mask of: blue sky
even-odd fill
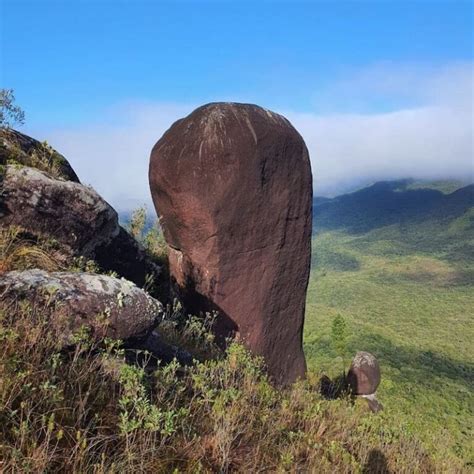
[[[459,167],[453,167],[452,175],[468,175],[472,148],[472,89],[473,21],[472,2],[446,1],[257,1],[94,1],[1,0],[1,87],[14,88],[18,102],[27,112],[26,132],[44,135],[67,156],[83,178],[105,193],[107,199],[118,202],[112,186],[123,187],[120,165],[113,182],[105,182],[102,169],[137,161],[137,178],[130,183],[130,199],[147,200],[140,177],[153,144],[172,121],[201,103],[224,100],[253,102],[288,115],[307,140],[313,159],[316,181],[322,194],[357,180],[393,177],[411,172],[408,167],[395,168],[386,153],[400,133],[400,121],[413,120],[413,130],[454,128],[444,140],[445,154],[431,159],[448,165],[450,153],[458,155]],[[352,137],[338,156],[333,145],[348,140],[343,127],[362,132],[373,127],[384,129],[377,142],[359,152],[365,156],[371,150],[370,164],[354,155],[352,173],[343,174],[350,150],[367,142],[367,137]],[[449,124],[440,123],[439,114],[453,114]],[[409,150],[400,150],[402,160],[412,161]],[[102,162],[94,174],[90,168],[91,160]],[[423,158],[419,168],[427,169],[429,157]],[[437,174],[449,174],[449,166],[443,166]],[[423,151],[428,153],[440,148],[440,143]],[[415,110],[423,115],[405,117]],[[325,172],[334,166],[342,172]],[[318,168],[323,179],[318,182]],[[433,139],[429,134],[423,142]]]

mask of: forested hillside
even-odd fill
[[[331,325],[336,315],[343,315],[347,325],[347,358],[357,350],[369,350],[379,357],[383,372],[380,397],[386,408],[383,416],[407,430],[420,436],[433,453],[441,457],[451,454],[458,456],[466,466],[473,466],[469,443],[473,424],[472,397],[474,374],[472,341],[474,337],[472,321],[474,300],[474,186],[456,182],[419,183],[409,180],[378,183],[358,191],[331,199],[314,199],[313,269],[309,287],[305,332],[305,351],[311,368],[337,374],[342,363],[331,342]]]

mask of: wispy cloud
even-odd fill
[[[473,179],[473,81],[472,64],[454,64],[443,66],[396,65],[387,63],[356,72],[349,79],[337,80],[326,90],[316,96],[315,113],[300,113],[289,110],[276,110],[287,116],[304,137],[311,154],[316,194],[327,195],[347,188],[355,183],[404,177],[427,178],[447,177]],[[92,184],[107,200],[120,209],[135,207],[143,203],[151,204],[147,178],[149,154],[153,145],[173,122],[191,112],[198,104],[129,103],[114,107],[84,126],[31,131],[46,139],[69,159],[83,182]]]

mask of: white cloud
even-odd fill
[[[190,113],[194,107],[175,104],[130,103],[106,110],[100,119],[85,126],[38,131],[34,136],[45,137],[49,143],[67,158],[83,183],[92,185],[102,196],[118,210],[130,210],[146,204],[149,209],[153,209],[148,184],[148,166],[151,149],[156,142],[174,121]]]
[[[353,183],[409,177],[424,179],[452,177],[466,179],[473,174],[472,125],[470,117],[462,111],[445,107],[423,107],[425,108],[407,109],[385,114],[320,116],[289,114],[290,119],[306,140],[311,156],[313,170],[315,193],[319,195],[329,194],[340,188],[347,188]]]
[[[326,98],[333,96],[351,96],[363,101],[368,108],[373,100],[383,98],[388,102],[395,102],[402,97],[402,101],[408,100],[416,105],[396,108],[390,112],[365,114],[343,113],[319,115],[315,114],[286,114],[306,140],[311,155],[316,194],[328,194],[355,183],[409,177],[424,179],[447,178],[474,179],[473,120],[473,65],[459,63],[441,67],[404,66],[397,68],[393,64],[376,66],[360,72],[353,77],[352,81],[336,82],[330,91],[326,91]]]
[[[356,74],[349,80],[337,81],[325,93],[325,102],[339,102],[338,113],[300,113],[289,111],[279,111],[289,118],[305,139],[311,154],[316,194],[321,195],[333,193],[356,183],[405,177],[428,178],[448,177],[473,179],[473,77],[471,64],[458,64],[442,67],[423,68],[390,64],[369,68]],[[129,103],[109,110],[90,125],[46,130],[35,130],[36,136],[43,137],[68,158],[83,182],[91,184],[117,209],[129,209],[144,203],[151,204],[148,186],[148,161],[152,146],[175,120],[189,114],[198,104]],[[360,109],[369,108],[374,97],[383,98],[390,103],[411,101],[411,106],[392,107],[390,112],[364,114],[351,112],[342,113],[340,99],[354,97],[353,103],[363,104]]]

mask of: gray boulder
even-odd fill
[[[95,260],[104,271],[112,270],[140,286],[144,285],[147,274],[153,274],[157,276],[160,272],[159,267],[153,263],[144,250],[119,224],[117,212],[93,189],[76,182],[57,179],[45,172],[34,168],[12,165],[6,165],[2,188],[0,195],[0,227],[19,226],[33,234],[53,239],[60,244],[62,253],[67,257],[80,256]]]
[[[84,326],[90,329],[94,338],[99,339],[106,337],[123,340],[137,340],[146,338],[162,319],[163,307],[161,303],[150,296],[143,290],[126,280],[103,275],[84,273],[55,272],[49,273],[41,270],[10,271],[0,276],[0,299],[3,305],[13,306],[26,299],[30,304],[46,305],[53,325],[61,336],[61,345],[66,346],[74,342],[73,335]]]

